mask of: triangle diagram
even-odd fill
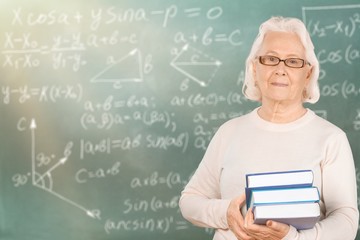
[[[106,67],[106,68],[91,79],[91,82],[96,83],[103,83],[110,82],[120,84],[118,83],[133,82],[143,82],[142,69],[142,65],[140,52],[136,48],[125,55],[125,56]]]

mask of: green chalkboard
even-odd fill
[[[74,239],[78,240],[153,239],[159,240],[212,239],[213,230],[194,227],[182,218],[178,208],[179,195],[198,164],[213,134],[223,122],[246,113],[259,104],[245,100],[241,93],[245,58],[262,22],[274,15],[297,17],[305,22],[312,36],[321,65],[320,81],[322,97],[316,105],[308,105],[317,113],[345,130],[349,138],[357,167],[360,165],[360,2],[356,0],[303,0],[299,1],[277,0],[245,1],[193,0],[175,1],[120,0],[87,0],[39,1],[2,0],[0,4],[0,47],[0,110],[0,240],[53,240]]]

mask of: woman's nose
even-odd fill
[[[278,75],[284,76],[285,74],[286,76],[286,66],[284,62],[280,62],[276,67],[275,73]]]

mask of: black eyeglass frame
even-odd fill
[[[281,59],[278,57],[270,55],[265,55],[263,56],[258,56],[255,58],[259,59],[259,62],[264,65],[267,66],[276,66],[280,64],[280,62],[284,62],[284,63],[287,67],[294,68],[303,68],[307,63],[310,67],[312,65],[307,61],[303,59],[299,58],[293,58]],[[300,60],[302,61],[302,65],[298,67],[296,67],[288,65],[287,61],[291,60],[293,59]],[[265,64],[262,59],[264,57],[271,57],[276,59],[279,61],[275,64]]]

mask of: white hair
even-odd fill
[[[312,70],[309,83],[304,92],[303,102],[315,103],[319,100],[320,96],[320,92],[318,84],[319,70],[319,63],[315,54],[314,50],[314,46],[311,40],[308,32],[304,24],[301,20],[294,18],[272,17],[260,26],[258,35],[255,40],[253,44],[250,52],[246,61],[246,66],[245,77],[242,90],[244,95],[251,100],[257,101],[261,101],[261,93],[255,83],[253,67],[253,62],[257,56],[257,54],[260,49],[264,39],[264,37],[267,32],[274,31],[289,32],[297,34],[299,38],[305,49],[305,54],[306,60],[312,65]]]

